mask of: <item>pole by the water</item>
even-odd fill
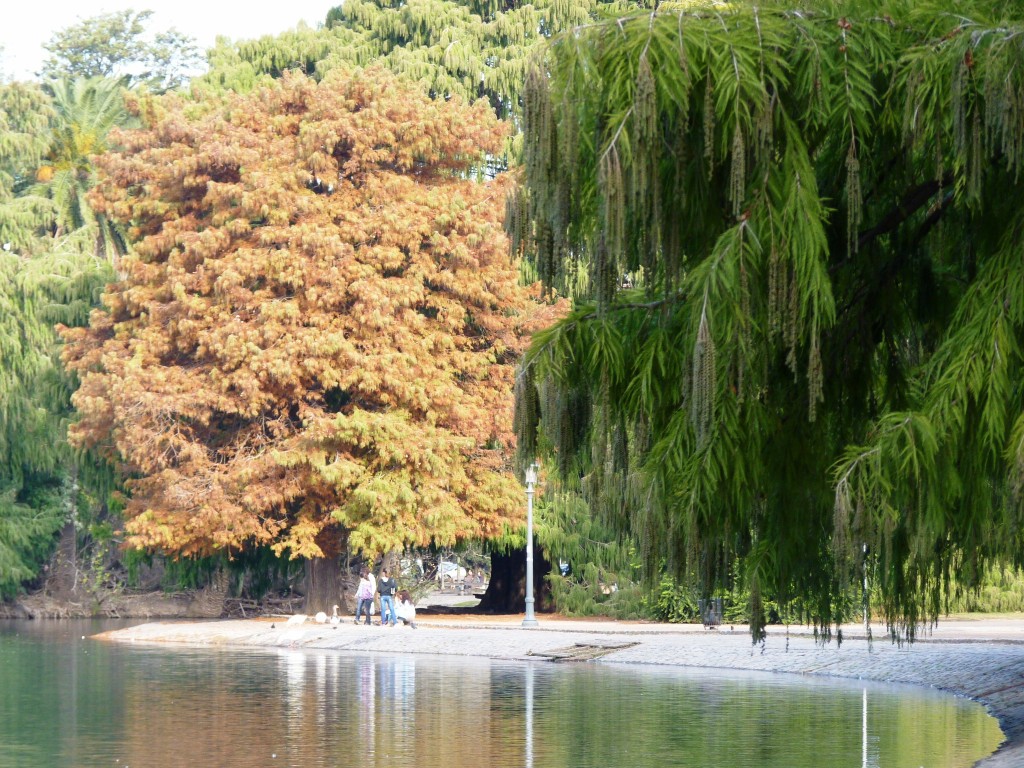
[[[534,612],[533,575],[533,504],[534,486],[536,482],[536,465],[534,464],[526,469],[527,521],[526,556],[526,583],[525,616],[521,626],[530,627],[538,625]]]

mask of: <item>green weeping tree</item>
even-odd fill
[[[84,325],[102,287],[114,275],[109,263],[96,254],[97,227],[84,226],[56,235],[59,201],[36,184],[37,173],[57,144],[52,129],[60,114],[47,94],[35,84],[13,83],[0,86],[0,600],[15,594],[24,582],[34,578],[53,549],[57,534],[83,503],[78,465],[65,439],[73,380],[62,369],[54,324]]]
[[[470,102],[486,97],[500,118],[516,115],[528,62],[535,45],[549,35],[591,20],[602,10],[627,8],[627,0],[537,0],[533,2],[514,0],[351,0],[329,10],[323,28],[300,27],[279,35],[235,43],[223,39],[209,52],[210,70],[198,83],[242,91],[252,88],[261,78],[276,77],[293,68],[318,78],[339,65],[366,66],[372,62],[420,84],[433,96],[457,95]]]
[[[58,323],[83,326],[105,283],[113,279],[113,270],[92,254],[94,234],[86,227],[68,236],[47,239],[46,250],[37,255],[0,251],[0,600],[16,593],[22,583],[35,577],[56,543],[57,534],[68,521],[85,521],[77,513],[88,501],[83,494],[84,480],[99,479],[99,472],[87,469],[88,478],[80,478],[77,460],[66,440],[66,428],[71,416],[70,396],[74,388],[74,378],[63,370],[60,360],[60,344],[53,327]]]
[[[35,171],[48,149],[47,135],[50,122],[57,116],[44,90],[35,84],[15,82],[0,85],[0,245],[6,251],[27,246],[41,229],[48,225],[52,219],[52,204],[43,196],[23,193],[34,183]]]
[[[517,381],[520,450],[528,458],[539,450],[558,471],[561,487],[579,490],[598,516],[637,545],[649,574],[665,567],[709,594],[736,579],[750,592],[753,637],[763,637],[764,598],[788,601],[824,630],[851,616],[848,598],[866,571],[893,637],[913,637],[918,625],[938,617],[948,594],[974,585],[988,565],[1024,562],[1024,358],[1024,14],[1017,3],[988,0],[917,3],[875,0],[794,4],[771,1],[757,4],[662,3],[655,9],[579,26],[553,40],[528,77],[525,98],[525,183],[508,205],[514,245],[531,259],[550,288],[576,296],[574,312],[535,340]]]

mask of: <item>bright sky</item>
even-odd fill
[[[323,22],[329,9],[341,4],[341,0],[251,0],[247,2],[232,2],[226,0],[62,0],[7,0],[0,18],[0,45],[3,49],[0,70],[5,78],[29,79],[38,71],[46,54],[42,47],[56,31],[96,15],[128,9],[154,11],[146,26],[148,32],[165,31],[172,27],[194,39],[201,50],[212,47],[217,36],[226,36],[234,40],[248,39],[292,29],[302,20],[312,27]]]

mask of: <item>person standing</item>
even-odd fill
[[[354,623],[358,625],[360,617],[365,609],[365,624],[370,626],[371,622],[370,610],[373,603],[373,588],[370,580],[371,576],[368,569],[365,566],[360,573],[360,581],[356,591],[357,607]]]
[[[392,627],[396,625],[396,619],[394,598],[397,588],[396,581],[390,576],[389,569],[384,568],[381,573],[381,577],[378,582],[377,589],[380,595],[380,624],[389,623]]]

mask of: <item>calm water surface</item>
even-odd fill
[[[87,636],[115,625],[83,622],[0,622],[0,768],[77,767],[137,768],[276,767],[543,768],[661,768],[667,766],[730,768],[916,768],[965,767],[994,750],[1002,737],[995,720],[973,702],[915,688],[760,675],[593,665],[526,664],[416,656],[366,656],[290,651],[274,652],[143,647],[94,641]]]

